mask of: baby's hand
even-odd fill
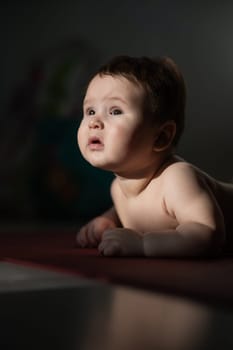
[[[130,229],[120,228],[115,228],[113,229],[109,229],[103,233],[101,244],[100,242],[98,249],[101,253],[106,256],[144,256],[143,245],[143,239],[142,235],[137,232]]]
[[[84,226],[81,228],[77,235],[76,242],[77,240],[77,246],[82,248],[87,247],[97,247],[99,243],[101,240],[103,232],[107,229],[111,229],[116,227],[115,223],[110,219],[104,216],[98,216],[89,222]]]

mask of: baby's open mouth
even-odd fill
[[[102,144],[101,140],[97,137],[92,137],[91,139],[90,137],[88,144]]]
[[[94,139],[94,141],[93,139],[91,143],[97,144],[101,143],[99,139]]]
[[[100,138],[96,137],[91,137],[88,142],[89,147],[92,149],[99,149],[103,147],[103,144]]]

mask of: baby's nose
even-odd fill
[[[89,126],[90,128],[94,128],[95,130],[95,128],[100,129],[98,128],[102,129],[104,126],[104,124],[102,120],[98,117],[94,117],[92,118],[91,118],[89,122]]]

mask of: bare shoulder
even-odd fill
[[[192,183],[196,183],[200,186],[205,186],[206,180],[206,179],[208,175],[204,173],[199,169],[190,163],[183,161],[179,161],[171,164],[167,166],[164,170],[162,175],[164,184],[168,187],[175,185],[177,186],[182,185],[182,187],[185,186],[189,185]]]
[[[172,202],[178,205],[177,201],[182,202],[182,198],[186,204],[186,201],[193,202],[194,199],[207,197],[208,196],[210,200],[213,194],[216,194],[218,185],[217,181],[201,170],[197,167],[190,163],[183,161],[175,162],[166,167],[163,172],[163,189],[165,202]]]
[[[194,167],[192,164],[185,161],[176,161],[170,164],[164,169],[163,174],[166,176],[176,176],[178,172],[179,173],[183,173],[188,171],[189,173],[190,171],[192,172],[194,171]]]
[[[166,186],[169,186],[169,184],[173,184],[185,186],[195,185],[201,189],[205,189],[212,192],[216,193],[220,186],[220,182],[196,166],[192,164],[185,161],[179,161],[175,162],[164,169],[164,181],[166,182]],[[226,188],[231,187],[231,185],[221,183]]]

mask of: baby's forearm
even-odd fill
[[[224,242],[224,234],[220,232],[216,232],[210,228],[204,225],[196,223],[186,223],[188,224],[179,225],[176,229],[159,232],[154,232],[148,233],[143,236],[143,245],[144,255],[150,257],[194,257],[218,254],[222,247]]]

